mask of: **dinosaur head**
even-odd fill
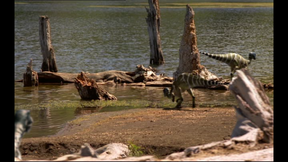
[[[250,52],[249,55],[249,60],[253,60],[252,59],[256,60],[256,53],[254,52]]]
[[[165,97],[169,97],[169,93],[170,89],[166,87],[163,89],[163,93]]]
[[[30,115],[30,110],[18,110],[15,114],[15,126],[19,124],[20,126],[21,124],[24,130],[24,132],[28,132],[30,129],[33,122],[33,118]]]
[[[175,95],[172,93],[170,93],[170,89],[166,87],[163,89],[163,93],[165,97],[173,99],[172,100],[173,103],[175,100]]]

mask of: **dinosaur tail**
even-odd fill
[[[200,53],[212,58],[220,61],[226,63],[231,59],[232,55],[231,56],[228,54],[229,55],[225,54],[212,54],[205,52],[200,52]]]
[[[192,80],[192,84],[195,86],[199,86],[203,87],[201,86],[205,87],[210,86],[225,85],[230,83],[222,82],[218,81],[213,79],[214,80],[207,80],[203,78],[199,77],[193,77]]]

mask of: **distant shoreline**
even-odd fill
[[[260,7],[273,8],[274,3],[272,2],[220,2],[207,2],[202,2],[161,2],[160,4],[160,8],[184,8],[187,4],[191,5],[194,8],[255,8]],[[143,6],[148,6],[148,2],[136,1],[115,0],[109,0],[104,2],[106,3],[105,4],[93,5],[87,7],[108,8],[143,8]],[[13,3],[18,4],[25,4],[41,2],[41,3],[46,2],[76,2],[83,2],[88,1],[103,2],[103,0],[87,0],[83,1],[75,0],[28,0],[30,1],[24,0],[18,0]]]

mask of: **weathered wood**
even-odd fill
[[[50,23],[49,18],[46,16],[40,16],[39,19],[39,39],[41,48],[41,52],[43,57],[43,60],[41,68],[42,71],[47,71],[56,72],[58,71],[56,63],[55,55],[53,47],[51,43],[51,38]]]
[[[79,73],[63,73],[55,72],[43,71],[38,73],[39,83],[62,83],[60,84],[65,83],[74,83],[75,78],[76,78]]]
[[[154,81],[159,80],[159,76],[157,76],[155,72],[156,72],[156,70],[150,66],[147,68],[142,65],[138,65],[137,64],[136,69],[133,73],[136,75],[132,76],[134,82],[141,82]]]
[[[116,80],[122,83],[133,83],[133,81],[132,77],[129,72],[124,71],[110,70],[112,71],[107,71],[96,73],[86,73],[85,75],[90,78],[95,80],[97,82],[102,82],[104,83],[108,81],[115,80]],[[41,83],[74,83],[75,78],[77,77],[79,73],[62,73],[56,72],[58,73],[45,71],[43,72],[38,73],[39,81]]]
[[[251,76],[247,70],[242,69],[236,71],[238,75],[235,79],[232,80],[229,90],[234,94],[238,103],[239,107],[235,107],[236,111],[241,118],[237,118],[239,119],[246,118],[263,131],[264,135],[263,140],[265,142],[271,142],[273,139],[273,110],[270,104],[269,98],[265,93],[263,86],[260,81],[256,80]],[[245,125],[245,123],[242,124]],[[242,120],[245,121],[247,120]],[[251,128],[251,123],[250,126]]]
[[[194,20],[195,14],[192,8],[188,5],[186,5],[186,12],[184,22],[184,29],[183,33],[179,50],[179,64],[176,71],[173,74],[173,79],[175,80],[182,73],[191,73],[200,77],[204,78],[205,80],[209,80],[214,79],[222,82],[222,79],[217,77],[217,76],[208,71],[204,66],[200,64],[200,55],[197,47],[197,43],[196,28]],[[224,85],[220,85],[216,87],[210,87],[208,88],[215,89],[226,89],[228,88]]]
[[[146,10],[148,14],[146,20],[148,27],[149,38],[150,52],[150,64],[153,65],[157,65],[164,64],[165,61],[164,60],[163,53],[161,48],[160,29],[160,11],[159,4],[158,0],[148,0],[149,6],[149,10],[147,7]]]
[[[117,100],[117,98],[113,95],[108,92],[104,89],[98,86],[94,79],[91,79],[86,76],[85,76],[84,72],[81,72],[77,77],[74,82],[75,86],[78,91],[79,95],[80,95],[81,99],[86,100]]]
[[[175,79],[179,75],[184,72],[186,72],[190,73],[194,70],[198,70],[200,65],[200,55],[197,46],[196,28],[195,24],[194,19],[195,14],[192,8],[188,5],[186,5],[186,12],[184,22],[184,29],[182,38],[179,50],[179,65],[177,69],[173,74],[173,78]]]
[[[147,68],[142,65],[137,65],[135,71],[132,72],[124,71],[113,70],[96,73],[85,73],[86,76],[90,78],[95,80],[98,83],[106,83],[110,81],[114,81],[116,83],[137,83],[142,82],[159,81],[163,80],[164,81],[172,81],[172,78],[163,76],[164,75],[156,75],[156,70],[150,66]],[[78,73],[61,73],[57,72],[57,73],[45,71],[43,72],[38,73],[40,83],[74,83],[75,78],[78,76]]]
[[[27,66],[26,69],[26,73],[23,74],[23,81],[24,87],[29,86],[38,86],[39,83],[38,76],[37,72],[33,70],[32,63],[32,59],[30,59],[30,61]]]
[[[274,87],[273,83],[266,83],[262,84],[264,89],[274,89]]]

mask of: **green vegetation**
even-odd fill
[[[19,105],[15,106],[15,111],[20,109],[33,110],[37,110],[45,108],[56,109],[57,109],[74,108],[79,107],[81,106],[79,102],[63,101],[48,101],[50,102],[46,102],[34,104]]]
[[[133,100],[103,101],[98,100],[86,101],[51,101],[42,103],[34,104],[21,105],[15,106],[15,111],[19,110],[20,109],[35,110],[39,110],[44,108],[55,109],[70,109],[74,110],[78,108],[89,109],[99,109],[99,112],[115,111],[131,109],[140,108],[174,108],[176,104],[176,102],[170,102],[172,101],[168,99],[162,100],[157,100],[153,101],[143,100],[137,99],[138,100]],[[234,105],[236,103],[232,103],[228,101],[219,103],[210,101],[211,102],[199,102],[197,106],[198,107],[230,107]],[[186,107],[192,106],[191,105],[190,101],[186,101],[183,106]]]
[[[97,108],[101,107],[102,108],[99,112],[111,111],[115,111],[128,109],[135,108],[171,108],[175,106],[175,103],[170,101],[170,100],[157,101],[137,100],[128,100],[108,101],[93,100],[91,101],[77,101],[73,102],[69,101],[51,101],[43,103],[33,104],[21,105],[15,106],[15,111],[21,109],[34,110],[38,110],[43,108],[58,109],[67,109],[86,108]]]
[[[144,154],[141,147],[139,146],[138,146],[130,141],[128,143],[128,147],[130,151],[130,155],[128,156],[142,156]]]

